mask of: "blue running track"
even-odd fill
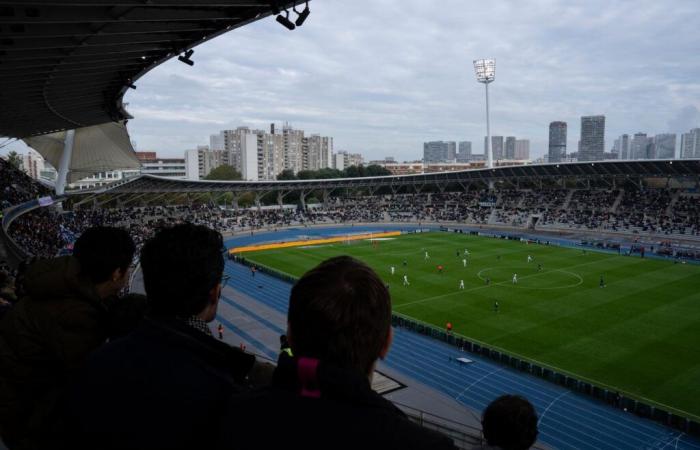
[[[490,401],[505,393],[522,394],[534,404],[539,416],[540,441],[555,448],[566,449],[700,449],[700,440],[675,430],[608,406],[603,403],[530,375],[524,374],[474,354],[466,354],[475,363],[464,365],[455,363],[454,359],[465,355],[456,349],[436,340],[396,327],[394,343],[388,357],[384,362],[387,366],[455,399],[480,414]],[[259,273],[255,284],[243,281],[250,279],[249,268],[227,261],[225,272],[232,276],[229,285],[266,306],[286,315],[291,285],[273,277]],[[227,247],[259,242],[284,240],[302,235],[313,236],[414,228],[410,226],[367,226],[369,227],[297,229],[227,239]],[[276,324],[224,297],[223,302],[278,334],[283,334],[283,324]],[[277,353],[276,348],[270,348],[249,336],[241,335],[268,357],[274,358]],[[241,334],[227,319],[219,317],[225,326]],[[259,281],[263,283],[264,289],[257,288]]]

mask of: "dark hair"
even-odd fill
[[[204,226],[186,223],[162,229],[144,245],[140,258],[144,281],[144,285],[151,309],[151,314],[163,316],[181,316],[186,317],[200,313],[207,306],[209,292],[220,282],[224,267],[223,242],[221,234]]]
[[[291,335],[292,350],[295,355],[313,357],[346,368],[353,368],[368,374],[385,344],[391,327],[391,303],[388,290],[375,272],[365,264],[348,256],[339,256],[325,261],[302,276],[294,286],[291,292],[288,318]]]
[[[535,443],[538,434],[537,423],[537,416],[534,408],[528,400],[520,396],[514,395],[503,395],[490,403],[482,415],[482,426],[484,437],[489,445],[498,447],[504,450],[523,450],[528,449]]]
[[[94,283],[100,283],[108,280],[116,269],[127,270],[131,263],[135,252],[135,245],[130,235],[125,229],[112,227],[96,226],[84,231],[74,244],[73,255],[80,262],[80,273],[87,276]]]

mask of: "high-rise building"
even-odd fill
[[[614,141],[613,152],[617,154],[617,160],[626,160],[630,159],[630,142],[629,135],[624,134]]]
[[[303,170],[303,148],[304,132],[301,130],[295,130],[286,122],[282,129],[282,133],[284,145],[284,169],[291,169],[295,174],[302,170]]]
[[[250,133],[241,136],[240,148],[241,172],[242,179],[248,181],[258,181],[265,176],[265,170],[262,170],[262,161],[258,159],[262,153],[258,145],[262,146],[262,142],[265,134],[261,132],[256,134]]]
[[[295,130],[286,122],[281,128],[272,123],[269,132],[242,127],[230,130],[222,130],[219,134],[210,136],[210,147],[203,146],[190,153],[190,158],[197,157],[198,172],[202,178],[219,165],[228,164],[239,170],[245,180],[274,180],[279,173],[288,168],[297,174],[300,170],[317,170],[323,168],[332,167],[333,138],[315,134],[304,138],[304,130]]]
[[[454,161],[456,158],[457,149],[456,142],[452,141],[448,141],[447,144],[447,148],[446,161]]]
[[[511,160],[516,159],[515,155],[515,151],[516,139],[514,136],[507,136],[505,142],[505,146],[504,159],[509,160]]]
[[[359,166],[363,165],[363,158],[361,154],[357,153],[349,153],[345,151],[340,151],[333,154],[333,168],[339,170],[343,170],[349,167],[354,166]]]
[[[578,156],[578,161],[598,161],[603,160],[603,156],[605,144],[605,116],[602,115],[598,116],[585,116],[581,117],[581,131],[580,150]]]
[[[676,134],[663,133],[665,134],[658,134],[654,137],[655,159],[675,159]]]
[[[222,131],[218,134],[210,135],[210,144],[209,146],[211,150],[226,150],[225,141],[225,131]]]
[[[454,160],[456,159],[456,143],[453,141],[443,142],[445,141],[433,141],[424,143],[424,155],[423,160],[426,162],[444,162]]]
[[[519,160],[530,160],[530,140],[516,140],[515,143],[514,158],[512,159]]]
[[[45,159],[37,152],[31,149],[30,148],[26,155],[22,155],[22,163],[21,167],[25,173],[33,179],[37,180],[41,177],[41,173],[45,168]]]
[[[504,159],[504,140],[503,136],[491,136],[492,140],[491,144],[493,161]],[[487,137],[484,137],[484,154],[487,154]]]
[[[247,127],[239,127],[233,130],[224,130],[220,132],[219,136],[222,136],[223,142],[223,148],[228,154],[228,164],[229,164],[242,173],[241,161],[242,143],[246,135],[251,134],[256,134],[262,131],[257,130],[251,130]],[[222,146],[221,145],[220,138],[212,139],[213,137],[209,139],[213,150],[215,150]]]
[[[634,135],[630,145],[630,159],[638,160],[645,159],[650,159],[653,157],[652,152],[652,142],[651,138],[648,138],[646,134],[641,132]]]
[[[190,149],[185,151],[185,156],[184,160],[185,168],[186,180],[199,180],[199,161],[198,150],[194,149]]]
[[[549,136],[548,159],[550,163],[562,162],[566,158],[567,130],[567,122],[556,121],[549,124]]]
[[[688,133],[683,133],[681,136],[681,144],[680,157],[684,159],[696,158],[700,158],[700,128],[691,129]]]
[[[303,150],[303,170],[318,170],[324,168],[328,168],[332,166],[333,141],[333,137],[323,137],[317,134],[314,134],[305,139]]]
[[[455,158],[457,162],[468,162],[471,160],[472,148],[472,143],[469,141],[461,141],[458,145],[458,152]]]

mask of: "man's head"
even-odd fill
[[[74,245],[73,256],[80,262],[80,273],[88,278],[91,282],[100,287],[99,291],[105,295],[112,295],[117,293],[125,286],[128,279],[128,270],[133,258],[135,250],[135,245],[129,233],[124,229],[112,227],[97,226],[88,229],[78,238]]]
[[[391,303],[389,293],[384,284],[373,270],[362,262],[347,256],[340,256],[325,261],[301,277],[292,289],[288,317],[288,331],[290,344],[295,355],[313,357],[343,367],[356,369],[369,375],[377,359],[386,355],[391,341]]]
[[[528,400],[520,396],[510,395],[503,395],[492,402],[483,413],[482,426],[484,437],[489,445],[498,447],[504,450],[523,450],[528,449],[535,443],[538,434],[537,425],[537,416],[534,408]]]
[[[224,267],[223,242],[221,234],[204,226],[189,224],[183,224],[160,230],[155,236],[146,242],[141,254],[141,264],[144,280],[144,286],[151,305],[151,311],[154,315],[187,317],[195,315],[206,321],[210,321],[214,319],[221,289],[221,279]]]

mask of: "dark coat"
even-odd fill
[[[351,449],[374,448],[386,450],[397,449],[405,450],[418,449],[438,450],[455,448],[452,440],[442,434],[422,427],[410,421],[405,414],[390,402],[372,390],[368,378],[361,373],[320,364],[317,371],[316,385],[321,396],[317,398],[300,395],[301,386],[297,374],[297,358],[280,357],[271,386],[235,397],[231,400],[228,411],[222,422],[220,443],[216,448],[227,449],[292,448],[315,449]]]
[[[66,448],[113,449],[185,449],[210,448],[218,420],[223,413],[228,397],[245,389],[246,377],[255,363],[255,358],[177,320],[145,318],[138,329],[125,338],[114,340],[94,353],[71,390],[66,408],[66,434],[63,438]]]
[[[34,441],[51,419],[56,403],[72,374],[81,367],[90,352],[105,342],[109,332],[107,302],[99,298],[92,283],[79,275],[80,265],[72,255],[60,258],[40,260],[29,266],[24,280],[28,296],[22,299],[5,314],[0,325],[0,423],[3,439],[14,448],[30,448],[38,446],[26,441]]]

